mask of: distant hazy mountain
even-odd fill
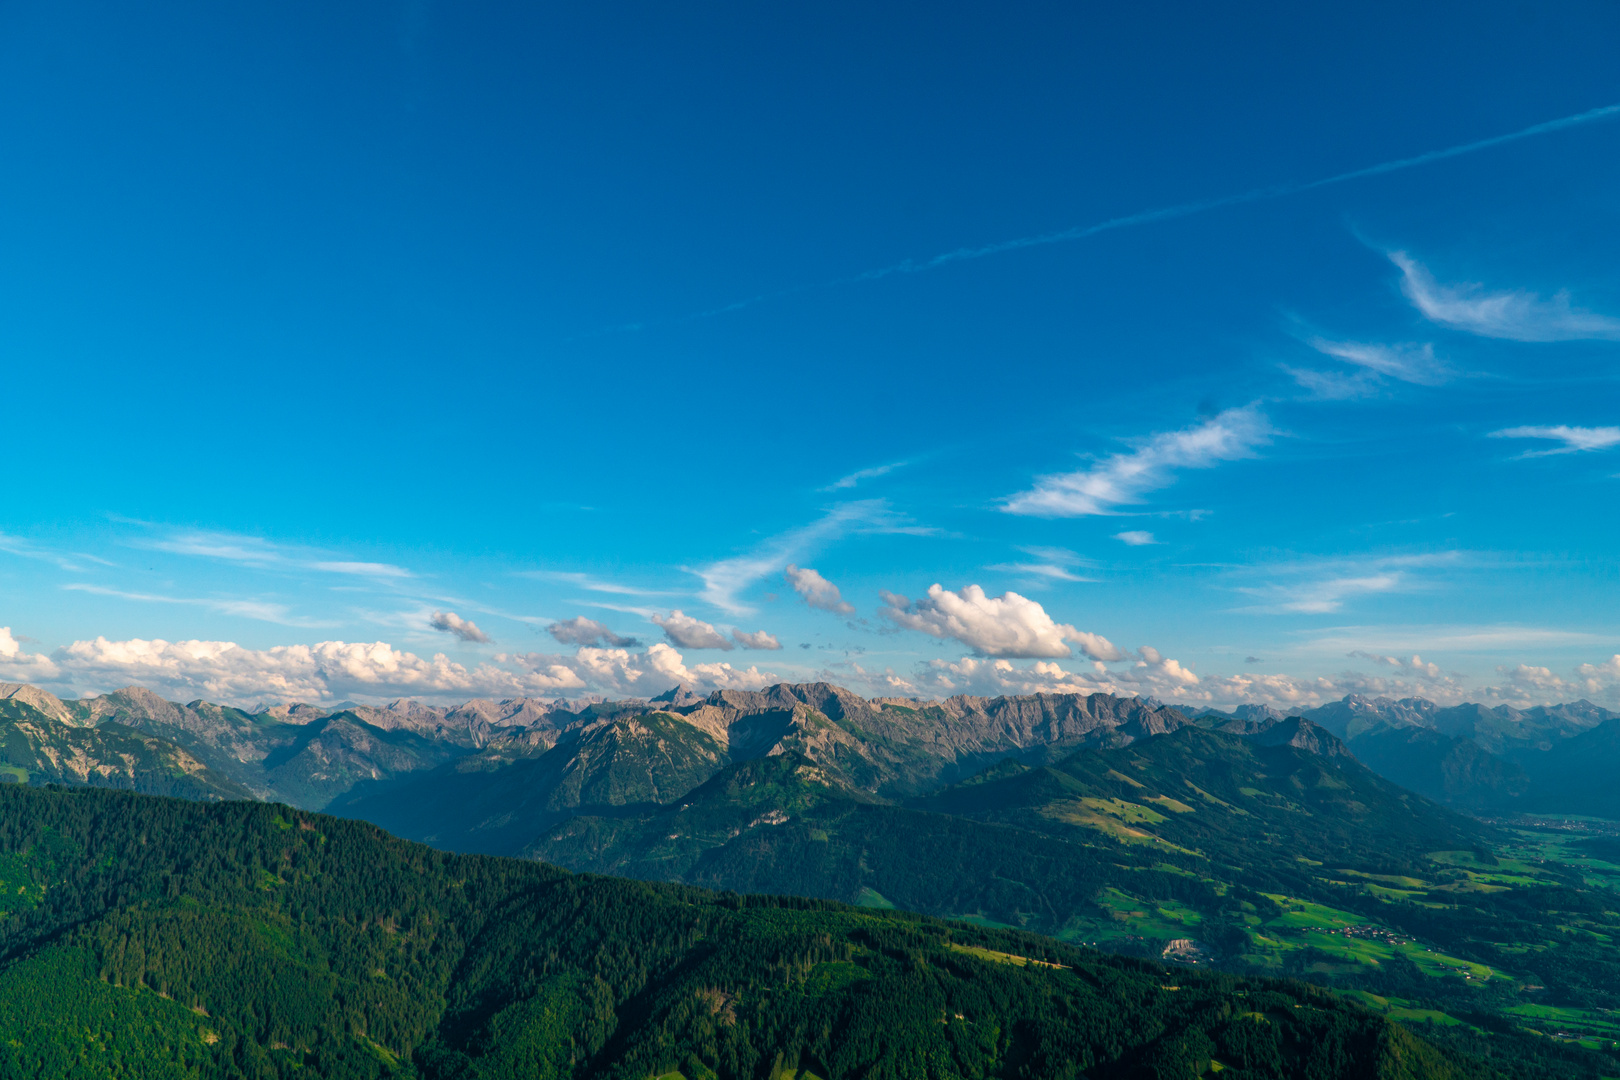
[[[1555,745],[1542,755],[1526,760],[1526,769],[1532,782],[1524,808],[1533,811],[1578,814],[1620,819],[1620,718],[1609,718],[1588,730]]]

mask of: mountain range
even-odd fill
[[[1620,1059],[1562,1059],[1560,1044],[1523,1035],[1525,1027],[1572,1029],[1603,1051],[1597,1018],[1620,1008],[1620,907],[1609,891],[1620,878],[1620,839],[1604,831],[1535,831],[1499,815],[1539,807],[1543,791],[1603,808],[1602,768],[1618,754],[1616,717],[1588,703],[1519,712],[1356,697],[1287,718],[1261,707],[1196,715],[1132,697],[1053,695],[935,700],[870,699],[821,683],[582,705],[530,700],[439,708],[411,702],[323,709],[300,704],[243,711],[200,702],[177,706],[139,689],[66,702],[33,688],[5,688],[0,721],[32,734],[26,762],[7,747],[9,775],[32,783],[63,782],[217,800],[251,796],[361,819],[444,850],[522,857],[572,869],[737,893],[817,897],[875,910],[895,908],[1157,960],[1254,976],[1286,975],[1334,987],[1387,1016],[1436,1024],[1427,1037],[1519,1076],[1616,1075]],[[94,753],[79,746],[74,773],[44,767],[90,736],[146,740],[150,749],[117,769],[82,768]],[[1593,777],[1588,786],[1537,787],[1561,769]]]

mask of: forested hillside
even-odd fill
[[[569,874],[534,862],[441,853],[357,823],[259,803],[200,804],[104,790],[45,790],[0,788],[0,1076],[151,1077],[663,1077],[710,1078],[1095,1077],[1370,1077],[1440,1080],[1493,1074],[1345,1001],[1297,984],[1178,972],[1074,949],[1043,938],[805,900],[757,898]]]

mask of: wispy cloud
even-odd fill
[[[1591,428],[1565,425],[1550,426],[1520,426],[1491,432],[1488,437],[1501,438],[1548,440],[1564,444],[1550,449],[1527,452],[1520,456],[1528,458],[1572,453],[1604,450],[1620,445],[1620,427],[1611,426]]]
[[[518,571],[516,575],[533,579],[566,583],[587,591],[615,595],[655,597],[681,595],[675,592],[647,589],[599,579],[585,573],[553,571]]]
[[[414,576],[406,569],[386,563],[333,559],[309,550],[278,544],[257,536],[209,531],[182,531],[141,543],[137,546],[185,556],[203,558],[263,569],[306,570],[376,579],[406,579]]]
[[[1554,132],[1563,131],[1620,117],[1620,103],[1529,126],[1512,132],[1404,158],[1399,158],[1302,183],[1274,185],[1233,194],[1161,207],[1085,225],[990,243],[960,247],[925,259],[909,259],[849,276],[762,293],[674,319],[670,323],[681,323],[730,314],[764,303],[823,289],[931,271],[950,265],[1032,248],[1080,241],[1109,232],[1178,219],[1214,210],[1277,199],[1376,176],[1385,175],[1473,153]],[[637,321],[602,330],[597,333],[635,332],[646,328],[647,322]]]
[[[1018,573],[1034,579],[1030,584],[1039,587],[1045,582],[1055,581],[1076,582],[1094,582],[1100,579],[1080,575],[1074,572],[1075,568],[1094,565],[1091,561],[1067,549],[1051,547],[1026,546],[1018,549],[1042,561],[991,564],[984,569],[1009,573]]]
[[[88,583],[69,583],[62,586],[64,590],[81,592],[138,602],[189,606],[198,607],[224,614],[293,627],[314,628],[335,625],[331,623],[305,619],[293,616],[285,605],[258,600],[223,598],[197,598],[175,597],[158,594],[130,592]]]
[[[1309,341],[1310,346],[1320,352],[1377,374],[1405,382],[1425,386],[1438,386],[1450,380],[1456,374],[1449,366],[1436,359],[1432,343],[1407,343],[1385,344],[1330,340],[1318,337]]]
[[[65,553],[37,545],[21,538],[0,533],[0,552],[23,558],[53,563],[61,569],[77,573],[86,569],[82,564],[88,562],[106,566],[115,565],[104,559],[80,553]]]
[[[1136,450],[1109,456],[1087,470],[1039,477],[1031,490],[1008,497],[1001,508],[1008,513],[1049,517],[1072,517],[1118,513],[1118,507],[1142,502],[1145,492],[1171,485],[1178,470],[1210,468],[1223,462],[1255,457],[1257,448],[1268,443],[1274,431],[1259,409],[1254,405],[1226,410],[1194,427],[1150,436]]]
[[[1160,543],[1151,532],[1139,530],[1128,530],[1114,534],[1114,538],[1121,541],[1129,546],[1139,546],[1154,545]]]
[[[1620,319],[1573,307],[1568,291],[1561,291],[1544,300],[1538,294],[1520,290],[1490,292],[1480,283],[1445,285],[1438,283],[1429,270],[1403,251],[1389,252],[1389,257],[1402,271],[1402,291],[1424,316],[1434,322],[1481,336],[1526,342],[1549,342],[1579,340],[1620,340]]]
[[[1322,614],[1340,611],[1347,602],[1359,596],[1414,590],[1431,586],[1429,581],[1414,573],[1419,570],[1459,565],[1465,560],[1462,552],[1367,557],[1362,559],[1316,560],[1244,568],[1244,573],[1265,577],[1265,584],[1237,587],[1237,591],[1261,601],[1235,610],[1253,614]]]
[[[916,524],[906,517],[893,511],[884,500],[861,500],[835,506],[814,522],[771,538],[750,553],[721,560],[689,571],[702,579],[704,586],[699,595],[703,600],[731,614],[750,614],[754,609],[739,598],[741,592],[759,580],[783,570],[789,563],[797,563],[824,545],[849,534],[876,533],[931,535],[937,530]]]
[[[908,464],[903,461],[859,470],[843,477],[824,488],[819,489],[824,492],[852,489],[865,480],[876,479]]]
[[[1383,383],[1377,376],[1368,371],[1360,371],[1354,374],[1346,374],[1335,371],[1322,371],[1283,364],[1278,366],[1316,399],[1339,401],[1351,400],[1373,396],[1381,391]]]

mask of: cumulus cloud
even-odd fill
[[[573,619],[554,623],[547,627],[547,632],[560,643],[578,646],[608,646],[618,648],[631,648],[639,646],[640,642],[633,638],[620,636],[600,622],[579,615]]]
[[[434,629],[451,634],[464,642],[481,643],[489,643],[491,638],[471,621],[462,618],[454,612],[433,611],[428,624]]]
[[[26,653],[8,628],[0,630],[0,680],[50,685],[65,694],[98,693],[134,684],[147,687],[170,699],[211,701],[247,707],[265,701],[385,700],[402,696],[456,703],[475,697],[570,696],[585,692],[622,696],[649,696],[679,685],[694,689],[755,689],[781,680],[776,674],[751,666],[743,670],[727,664],[687,664],[680,652],[662,642],[642,651],[581,647],[574,655],[500,654],[473,667],[459,664],[440,654],[427,659],[386,644],[333,641],[256,650],[221,641],[110,640],[100,637],[57,649],[49,656]]]
[[[733,643],[711,624],[687,615],[677,609],[665,617],[653,615],[650,621],[661,628],[671,643],[685,648],[730,650],[734,647]]]
[[[1363,659],[1399,670],[1408,671],[1420,677],[1431,679],[1438,679],[1444,677],[1440,668],[1436,663],[1423,661],[1420,655],[1415,654],[1408,658],[1377,654],[1358,650],[1350,653],[1350,657]]]
[[[1072,655],[1068,642],[1076,644],[1088,656],[1098,660],[1119,660],[1125,655],[1107,639],[1052,620],[1039,603],[1008,590],[999,597],[988,597],[979,585],[968,585],[959,592],[950,592],[937,583],[930,587],[926,598],[913,602],[905,597],[885,591],[883,615],[897,625],[943,639],[955,639],[983,657],[1057,658]]]
[[[764,631],[752,632],[734,631],[731,634],[735,642],[743,648],[753,650],[780,650],[782,646],[776,637]]]
[[[1255,457],[1257,448],[1268,443],[1273,431],[1266,417],[1254,406],[1226,410],[1192,428],[1152,435],[1133,451],[1111,455],[1088,469],[1040,477],[1031,490],[1008,497],[1001,506],[1005,512],[1031,516],[1068,517],[1117,513],[1119,507],[1142,502],[1146,492],[1171,485],[1178,470],[1209,468],[1223,462]]]
[[[964,657],[958,660],[936,659],[921,665],[911,685],[922,691],[944,695],[969,694],[990,696],[1042,693],[1106,693],[1118,696],[1144,696],[1185,703],[1204,703],[1212,698],[1195,673],[1172,658],[1163,657],[1157,650],[1144,646],[1127,669],[1111,669],[1098,661],[1081,670],[1070,670],[1055,662],[1043,660],[1022,667],[1005,658]]]
[[[1435,357],[1433,345],[1429,343],[1382,344],[1332,340],[1316,337],[1308,343],[1318,351],[1382,376],[1417,385],[1438,386],[1454,378],[1455,372]]]
[[[652,696],[677,685],[690,689],[756,689],[780,681],[775,673],[761,671],[756,667],[737,669],[726,663],[687,664],[679,652],[667,644],[656,643],[640,654],[621,649],[582,648],[572,657],[526,654],[505,658],[537,673],[554,675],[566,672],[596,690],[608,695]]]
[[[251,650],[231,642],[142,640],[112,641],[100,637],[57,649],[51,657],[60,670],[57,679],[81,687],[105,690],[135,683],[181,699],[200,697],[224,703],[249,703],[266,700],[305,701],[406,696],[445,697],[511,697],[583,689],[586,684],[570,672],[516,673],[488,663],[469,668],[439,654],[427,660],[382,642],[356,643],[334,641]]]
[[[1426,318],[1442,325],[1486,337],[1526,342],[1548,342],[1578,340],[1620,340],[1620,319],[1575,308],[1567,291],[1561,291],[1545,301],[1536,293],[1521,291],[1487,291],[1482,284],[1441,285],[1425,267],[1402,251],[1389,252],[1389,257],[1402,272],[1402,291]]]
[[[1508,671],[1509,686],[1496,689],[1510,701],[1527,704],[1583,698],[1602,703],[1620,704],[1620,653],[1603,662],[1579,664],[1566,678],[1546,667],[1520,664]]]
[[[1140,546],[1153,545],[1159,543],[1151,532],[1138,530],[1129,530],[1114,534],[1115,538],[1130,546]]]
[[[1521,426],[1490,432],[1490,438],[1533,439],[1559,442],[1564,445],[1545,450],[1527,452],[1523,457],[1537,457],[1570,453],[1605,450],[1620,444],[1620,427],[1609,426],[1592,428],[1564,425],[1550,426]]]
[[[783,575],[795,592],[805,600],[809,607],[847,616],[855,613],[855,607],[843,599],[839,588],[821,575],[817,570],[788,564]]]
[[[61,673],[57,665],[46,655],[26,653],[9,627],[0,627],[0,681],[28,683],[53,683],[59,681]]]

